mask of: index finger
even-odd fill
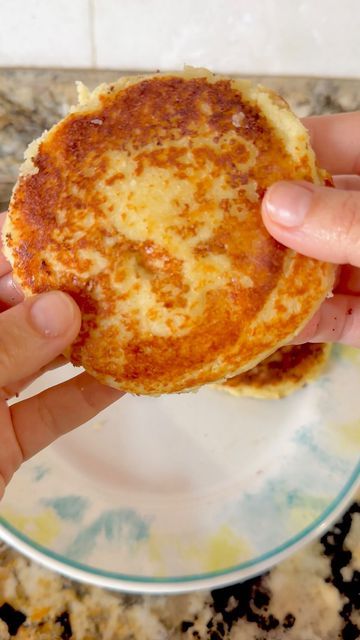
[[[358,112],[344,113],[332,115],[316,116],[305,118],[302,121],[304,125],[309,131],[311,142],[317,157],[320,166],[326,169],[332,174],[360,174],[360,111]]]
[[[123,392],[101,384],[85,372],[67,381],[50,388],[37,395],[14,404],[10,408],[14,430],[24,458],[27,459],[50,444],[56,439],[88,421],[101,411],[124,395]]]
[[[11,271],[11,266],[7,260],[6,259],[2,251],[2,245],[1,238],[2,228],[5,221],[6,215],[7,212],[1,212],[0,215],[0,277],[1,277]]]

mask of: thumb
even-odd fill
[[[28,299],[0,315],[0,388],[5,387],[36,372],[61,353],[75,338],[79,332],[81,321],[80,311],[71,297],[64,293],[56,291],[52,291]]]
[[[350,264],[356,267],[360,267],[360,191],[348,191],[315,185],[305,182],[280,182],[275,184],[267,191],[262,204],[262,212],[264,224],[271,235],[281,243],[307,256],[337,264]]]

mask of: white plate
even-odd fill
[[[206,387],[197,393],[155,398],[138,398],[127,396],[96,419],[61,440],[25,464],[14,478],[0,507],[0,537],[34,559],[73,578],[127,591],[172,592],[219,586],[258,574],[320,534],[340,515],[359,483],[360,421],[360,352],[347,348],[336,348],[327,371],[319,381],[281,401],[238,399]],[[61,380],[59,372],[53,372],[31,387],[27,395]],[[69,375],[69,367],[61,372],[61,379]]]

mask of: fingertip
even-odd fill
[[[34,296],[0,314],[0,386],[7,386],[19,380],[19,372],[21,372],[21,378],[25,378],[40,370],[44,366],[66,350],[69,345],[74,341],[79,331],[81,323],[80,311],[76,304],[68,295],[58,291],[54,291]]]
[[[320,322],[321,312],[322,311],[318,310],[306,325],[297,335],[292,342],[293,345],[303,344],[307,342],[316,341],[316,336]]]
[[[271,222],[288,228],[299,227],[304,221],[311,204],[314,188],[314,184],[303,182],[290,182],[280,181],[271,186],[267,192],[264,199],[264,205],[267,216]]]
[[[23,301],[24,297],[23,293],[14,280],[11,273],[8,273],[0,277],[0,302],[4,304],[5,308],[14,306],[19,303]]]
[[[34,329],[41,335],[47,338],[61,338],[65,339],[66,343],[71,342],[79,332],[81,324],[81,318],[80,309],[72,298],[68,294],[61,291],[52,291],[43,293],[28,299],[27,303],[29,307],[31,323]]]
[[[358,267],[360,263],[358,247],[360,240],[360,191],[345,191],[304,182],[279,182],[272,186],[264,198],[263,207],[263,215],[264,223],[269,233],[280,243],[306,256],[335,264],[349,264]]]
[[[261,205],[261,213],[263,222],[270,235],[283,244],[287,245],[286,236],[292,233],[293,220],[291,212],[288,207],[284,210],[282,199],[284,192],[288,193],[288,183],[284,182],[278,182],[267,189]],[[285,197],[288,201],[288,196]],[[291,190],[291,183],[289,187]]]
[[[278,226],[274,223],[271,215],[272,203],[272,195],[274,186],[273,184],[266,192],[261,204],[261,214],[263,223],[265,227],[270,234],[277,239]]]
[[[360,299],[355,296],[338,294],[332,298],[325,300],[319,310],[300,334],[295,339],[293,343],[297,344],[305,342],[320,342],[339,343],[349,345],[355,347],[360,347]]]
[[[263,199],[261,209],[262,219],[265,227],[270,235],[280,243],[305,255],[309,255],[306,250],[306,238],[302,232],[301,223],[304,219],[308,205],[308,198],[312,196],[304,190],[301,184],[281,181],[271,186],[267,191]],[[303,201],[303,191],[305,191],[305,196],[306,203],[305,207],[301,204]]]
[[[86,401],[94,410],[98,411],[118,400],[125,394],[125,392],[114,388],[100,382],[88,373],[86,372],[80,376],[79,375],[78,382],[79,388],[83,397]]]
[[[72,307],[72,312],[73,314],[71,322],[70,321],[68,325],[68,329],[72,335],[72,340],[76,338],[80,330],[82,321],[82,317],[80,309],[78,305],[74,299],[68,293],[60,291],[59,293],[63,296],[65,296]]]

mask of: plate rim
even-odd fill
[[[344,512],[351,502],[355,494],[360,488],[360,459],[345,484],[337,495],[328,505],[320,515],[304,528],[277,547],[251,560],[245,561],[232,567],[211,572],[186,576],[174,576],[170,578],[154,577],[142,577],[103,570],[78,562],[70,560],[60,554],[50,550],[46,547],[35,542],[10,524],[0,515],[0,539],[32,560],[71,579],[101,587],[130,593],[169,594],[181,593],[198,590],[219,588],[231,584],[249,579],[266,571],[282,560],[288,557],[329,529]]]

